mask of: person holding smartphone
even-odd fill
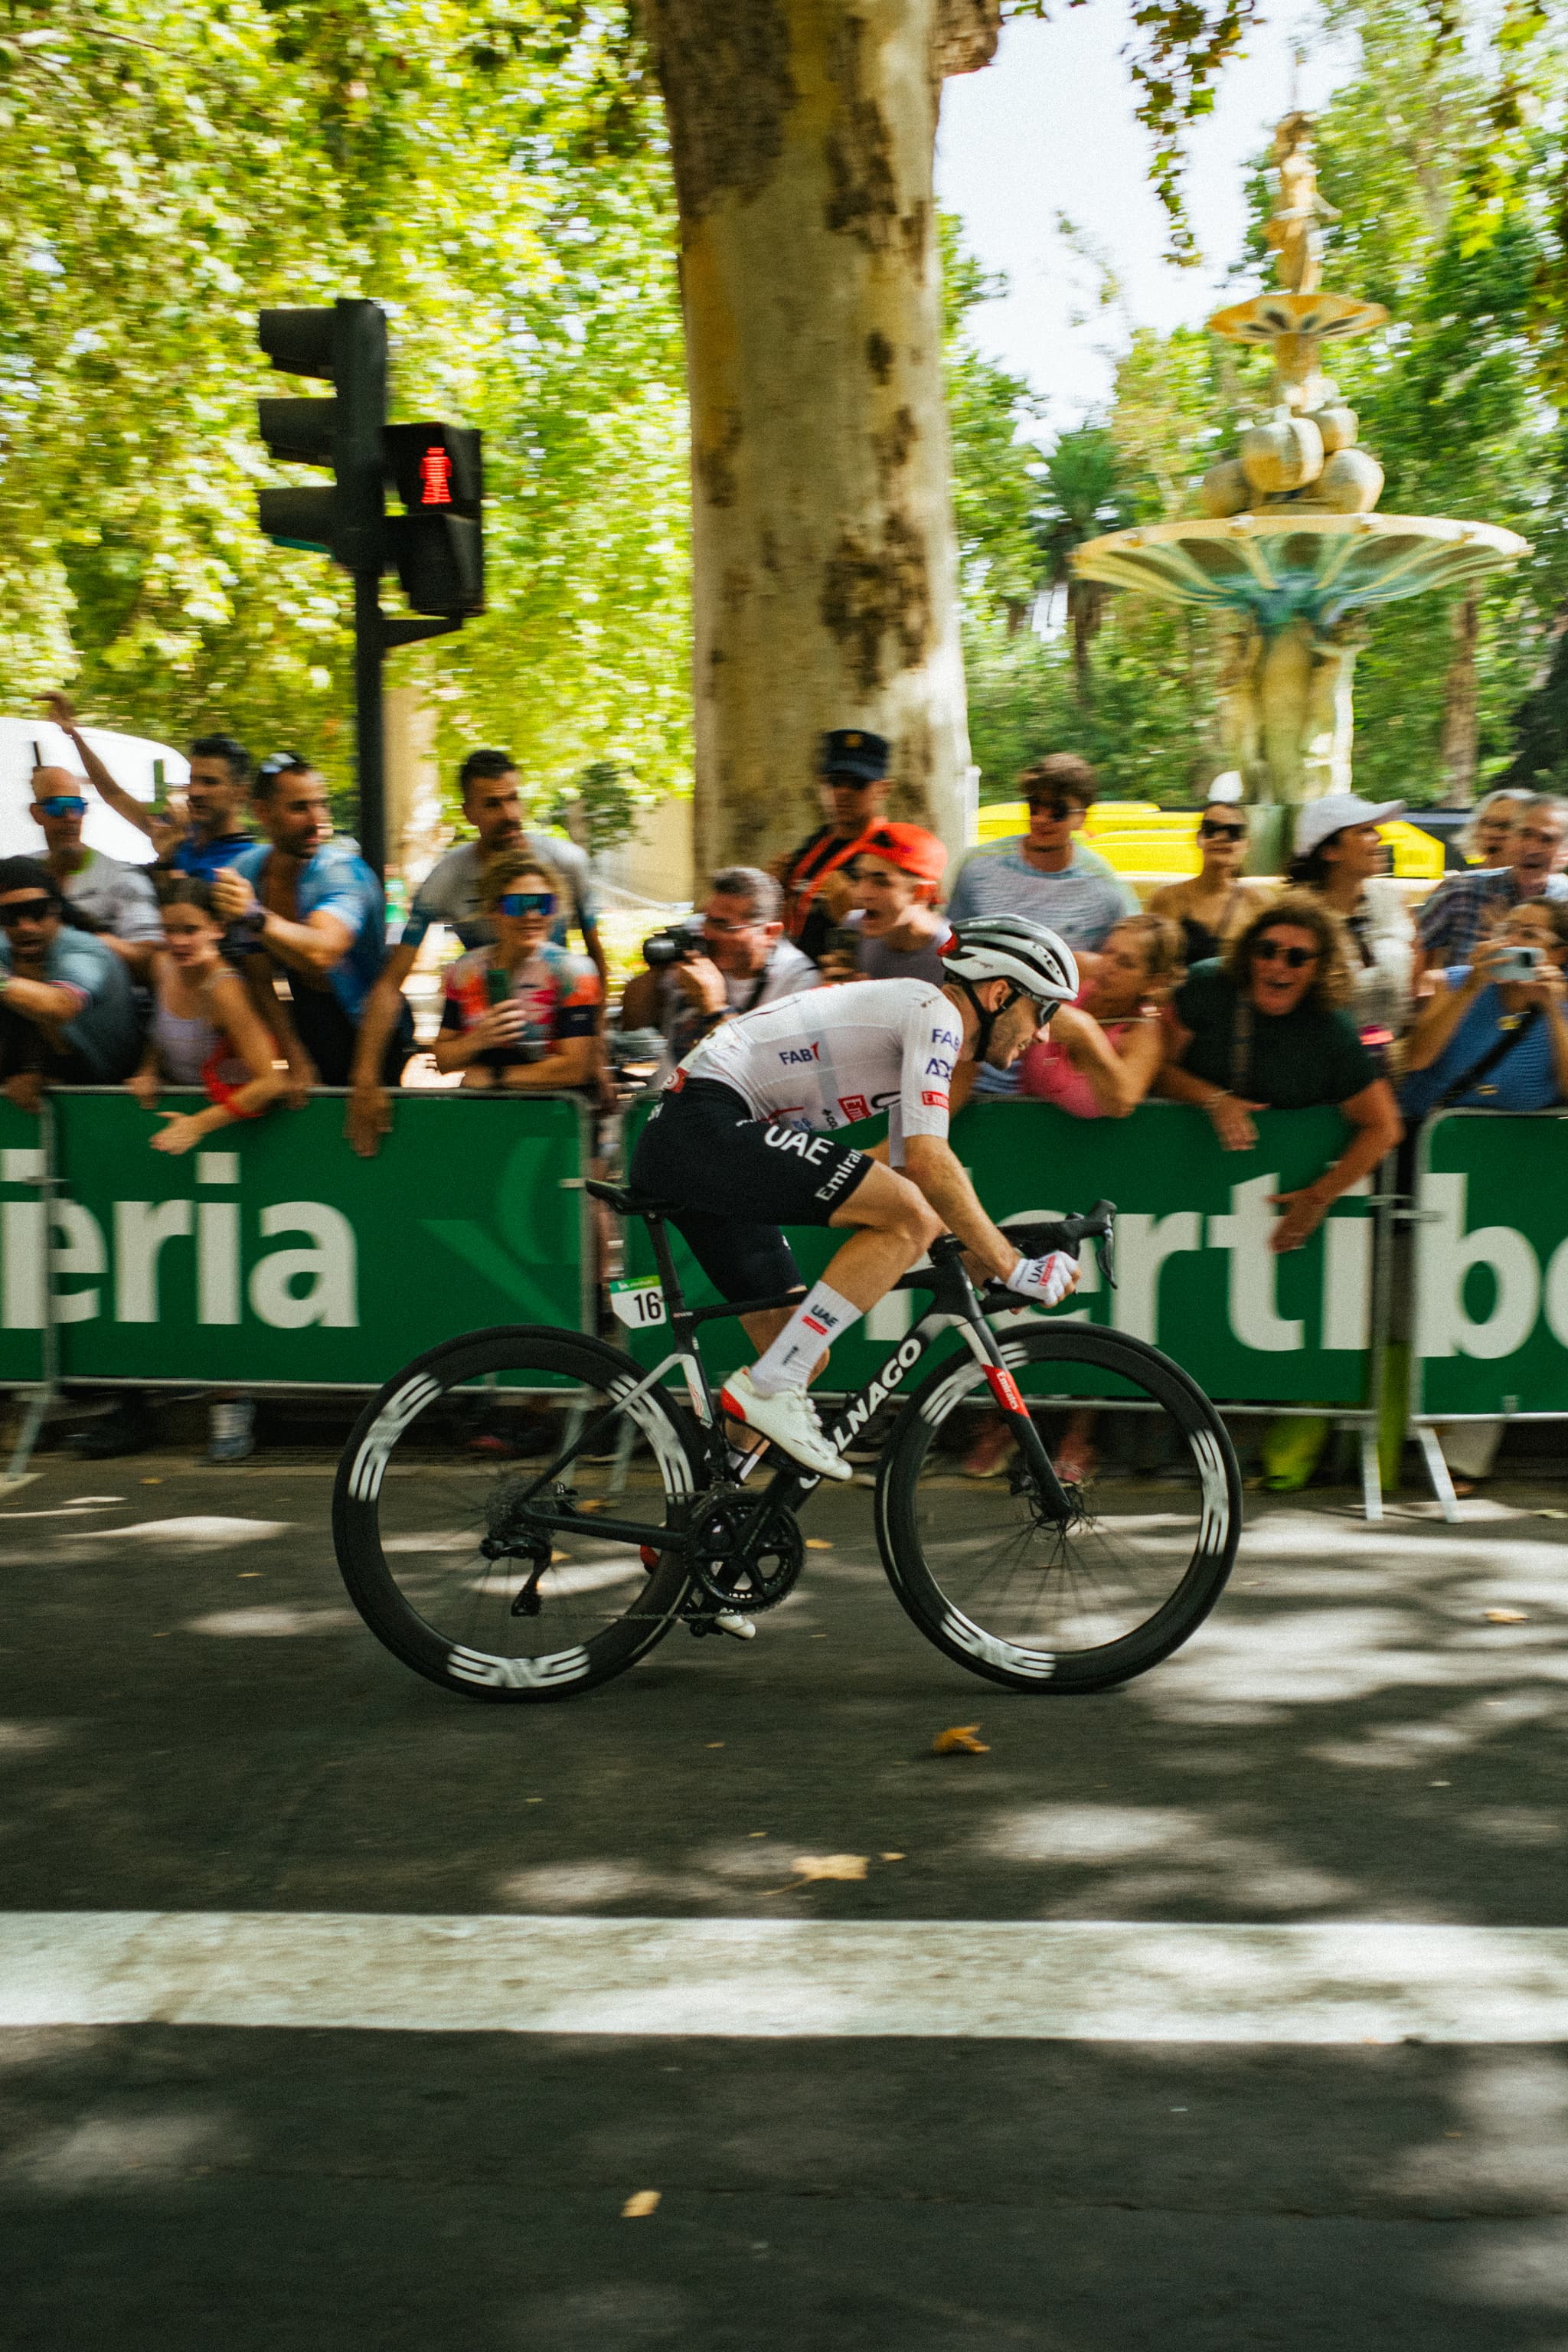
[[[1568,902],[1541,898],[1518,905],[1477,949],[1472,961],[1433,975],[1436,989],[1405,1038],[1401,1107],[1407,1118],[1422,1118],[1436,1108],[1467,1108],[1518,1111],[1540,1110],[1568,1098],[1568,987],[1563,975],[1568,955]]]
[[[436,1066],[444,1075],[460,1071],[464,1087],[522,1089],[579,1088],[593,1086],[601,985],[594,963],[558,946],[550,936],[564,898],[557,875],[531,852],[505,850],[488,863],[480,881],[479,906],[495,929],[495,941],[458,958],[447,971],[441,1025],[434,1048]]]

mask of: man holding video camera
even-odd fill
[[[619,1024],[624,1030],[656,1029],[663,1035],[671,1063],[678,1061],[705,1035],[730,1017],[817,986],[821,978],[814,962],[784,938],[780,884],[759,868],[737,865],[715,874],[702,910],[644,940],[645,971],[626,984]]]

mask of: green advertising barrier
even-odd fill
[[[1086,1210],[1102,1195],[1117,1202],[1117,1290],[1105,1290],[1091,1255],[1071,1304],[1055,1312],[1110,1325],[1160,1345],[1216,1400],[1361,1408],[1368,1400],[1374,1216],[1368,1198],[1343,1198],[1303,1249],[1277,1258],[1266,1244],[1278,1213],[1268,1196],[1309,1182],[1342,1152],[1348,1129],[1335,1109],[1259,1113],[1257,1147],[1245,1154],[1222,1151],[1208,1118],[1185,1106],[1146,1104],[1126,1120],[1079,1121],[1042,1102],[1002,1102],[967,1108],[953,1122],[952,1143],[994,1219]],[[858,1386],[868,1379],[919,1311],[919,1295],[894,1293],[833,1350],[832,1388]],[[703,1333],[705,1359],[721,1375],[752,1353],[735,1324],[720,1323]],[[818,1229],[795,1229],[789,1237],[807,1281],[822,1271],[843,1235]],[[693,1303],[710,1303],[715,1295],[676,1235],[676,1263]],[[654,1272],[641,1224],[627,1230],[628,1274]],[[656,1363],[666,1336],[655,1329],[629,1340],[641,1361]],[[853,1140],[875,1140],[880,1122],[848,1131]]]
[[[1563,1111],[1524,1114],[1457,1110],[1435,1115],[1422,1129],[1417,1149],[1415,1284],[1412,1419],[1568,1414],[1568,1144]]]
[[[593,1328],[592,1254],[584,1245],[587,1116],[576,1097],[521,1099],[452,1090],[396,1096],[394,1129],[374,1160],[360,1160],[342,1138],[343,1097],[317,1095],[302,1108],[226,1128],[205,1148],[174,1159],[150,1148],[157,1122],[121,1089],[53,1092],[43,1120],[0,1105],[0,1381],[37,1381],[52,1348],[60,1379],[374,1387],[426,1346],[472,1328],[512,1320]],[[169,1093],[164,1107],[201,1100]],[[53,1227],[46,1276],[46,1217]]]

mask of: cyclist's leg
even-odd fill
[[[853,1232],[751,1371],[754,1386],[763,1395],[789,1387],[805,1387],[820,1369],[824,1349],[858,1321],[921,1255],[943,1227],[914,1184],[879,1161],[867,1159],[853,1190],[832,1212],[827,1223],[835,1228],[851,1227]]]

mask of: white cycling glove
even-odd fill
[[[1005,1281],[1009,1291],[1053,1307],[1068,1295],[1078,1271],[1078,1259],[1065,1252],[1053,1252],[1042,1257],[1021,1258]]]

